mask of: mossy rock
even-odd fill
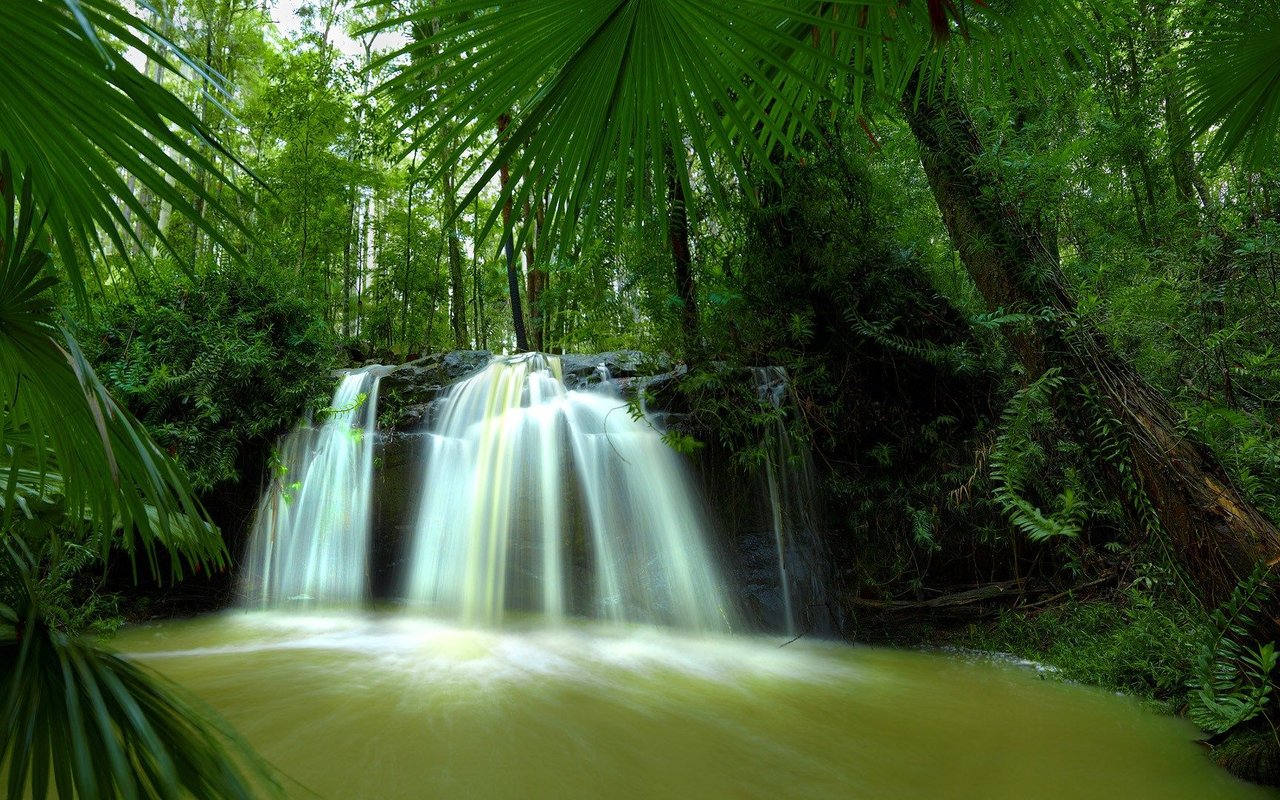
[[[1256,783],[1269,786],[1280,786],[1280,746],[1275,732],[1269,728],[1242,730],[1232,733],[1213,749],[1214,760],[1221,766],[1241,778]]]

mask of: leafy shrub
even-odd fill
[[[73,635],[91,633],[106,635],[114,632],[122,622],[117,595],[103,590],[103,576],[98,535],[69,530],[58,532],[39,530],[24,531],[20,525],[10,529],[16,534],[2,546],[9,552],[0,551],[0,605],[16,607],[33,600],[40,605],[45,623],[56,630]],[[25,583],[19,569],[22,557],[29,560],[33,568],[29,585]]]
[[[1063,678],[1164,703],[1173,709],[1181,704],[1185,685],[1209,625],[1202,615],[1178,601],[1134,586],[1112,597],[1070,602],[1035,613],[1013,610],[1005,612],[991,628],[972,627],[962,641],[965,646],[1008,653],[1055,666]]]
[[[335,358],[335,338],[318,309],[295,294],[291,277],[269,269],[212,268],[191,280],[179,273],[145,278],[133,292],[101,304],[92,320],[82,324],[81,340],[105,383],[147,427],[155,439],[187,468],[193,485],[201,491],[239,478],[249,449],[264,446],[317,399],[326,400]]]
[[[1239,584],[1225,603],[1212,612],[1210,623],[1201,639],[1192,674],[1187,683],[1190,693],[1189,718],[1202,728],[1213,733],[1225,732],[1262,714],[1275,691],[1272,675],[1280,659],[1274,642],[1256,644],[1250,629],[1264,613],[1273,593],[1265,580],[1268,570],[1260,565],[1251,575]]]

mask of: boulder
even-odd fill
[[[415,431],[421,428],[426,418],[428,406],[445,387],[484,368],[492,358],[491,351],[453,351],[446,353],[433,354],[390,368],[380,381],[378,403],[379,429],[383,431]]]

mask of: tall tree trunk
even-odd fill
[[[443,188],[446,218],[450,220],[448,226],[447,235],[451,287],[450,318],[454,339],[454,346],[458,349],[465,349],[469,344],[466,307],[466,292],[459,237],[454,177],[451,169],[445,171],[443,178]]]
[[[1042,326],[1036,335],[1011,338],[1014,352],[1032,377],[1054,366],[1121,425],[1117,432],[1127,451],[1127,460],[1098,459],[1109,483],[1127,500],[1147,529],[1161,532],[1176,559],[1207,603],[1219,604],[1260,560],[1274,566],[1280,562],[1280,531],[1244,499],[1212,452],[1179,429],[1178,415],[1160,392],[1114,353],[1103,334],[1075,315],[1075,302],[1064,287],[1057,258],[1034,225],[1029,225],[1013,202],[1004,202],[999,179],[978,166],[984,149],[974,122],[956,96],[923,92],[917,104],[913,86],[904,94],[903,109],[920,148],[922,164],[953,243],[989,308],[1024,309],[1051,308],[1060,321]]]
[[[473,214],[472,249],[473,261],[472,266],[474,325],[475,347],[482,350],[486,347],[483,323],[483,307],[481,279],[481,274],[479,266],[479,257],[480,243],[478,238],[479,226],[479,195],[474,199]]]
[[[402,291],[402,306],[400,332],[401,341],[408,347],[407,328],[407,323],[410,298],[410,284],[413,247],[413,199],[416,180],[416,150],[411,159],[408,175],[405,251],[405,256]],[[415,129],[415,140],[417,134]]]
[[[442,299],[441,297],[440,266],[444,250],[440,247],[437,252],[433,273],[433,285],[436,287],[431,300],[425,338],[422,352],[431,352],[434,339],[434,325],[436,313]]]
[[[358,191],[356,186],[353,182],[349,189],[348,215],[347,228],[344,240],[342,271],[342,296],[343,300],[342,319],[342,333],[344,340],[350,338],[351,307],[350,307],[353,278],[352,273],[352,259],[353,241],[357,235],[356,214]]]
[[[502,212],[504,227],[504,236],[503,245],[507,264],[508,284],[517,351],[525,352],[529,350],[529,344],[524,323],[520,297],[520,282],[519,267],[516,260],[511,218],[512,214],[512,204],[509,198],[504,204]],[[503,163],[500,168],[500,185],[505,192],[509,182],[509,169],[507,164]],[[510,121],[509,117],[504,114],[499,118],[497,126],[499,138],[502,138]]]
[[[543,215],[540,205],[537,212],[535,235],[526,238],[524,247],[526,266],[526,297],[529,309],[529,329],[531,348],[535,351],[541,352],[545,350],[545,324],[546,310],[544,306],[543,292],[547,282],[547,275],[537,258],[538,252],[535,246],[535,239],[541,247],[540,235]],[[534,213],[527,201],[524,210],[527,217]]]
[[[1175,30],[1172,18],[1173,2],[1156,3],[1153,16],[1155,53],[1161,68],[1162,85],[1170,168],[1178,201],[1184,204],[1191,204],[1197,201],[1205,210],[1212,210],[1214,201],[1196,164],[1191,149],[1191,134],[1182,100],[1177,63],[1174,57],[1174,43],[1183,33]]]
[[[695,279],[693,275],[689,239],[689,228],[686,197],[683,183],[676,172],[674,153],[668,145],[663,155],[666,161],[668,208],[668,245],[673,259],[675,288],[681,304],[681,323],[687,359],[695,359],[701,348]]]

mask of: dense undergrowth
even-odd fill
[[[299,297],[276,268],[231,265],[201,269],[194,279],[174,269],[158,270],[126,294],[108,295],[80,327],[79,337],[107,386],[126,403],[162,446],[181,461],[197,490],[207,491],[221,484],[258,480],[264,450],[308,408],[326,402],[331,390],[329,372],[336,364],[336,337],[315,305]]]

